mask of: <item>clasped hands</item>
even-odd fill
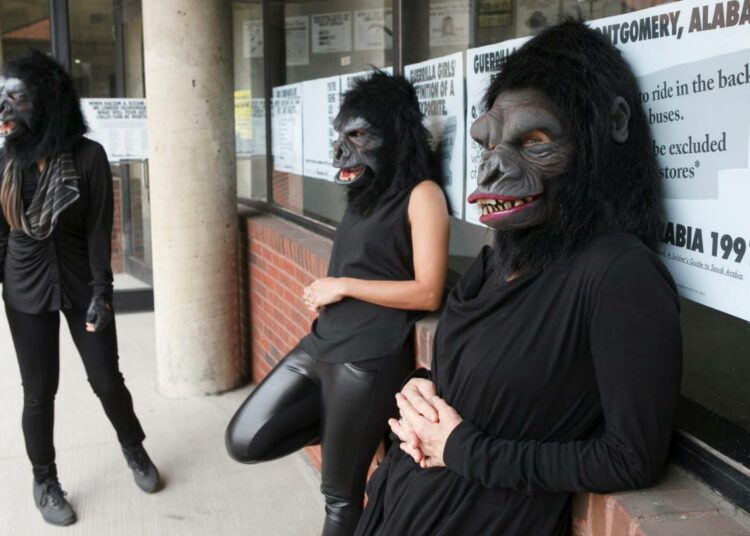
[[[432,381],[420,378],[412,378],[396,396],[401,419],[390,419],[389,424],[392,431],[401,441],[400,448],[409,455],[423,468],[444,467],[443,455],[447,440],[452,431],[461,423],[462,418],[455,410],[436,394],[435,385]]]
[[[342,300],[345,292],[343,278],[327,277],[315,280],[311,285],[305,287],[303,294],[303,298],[308,309],[314,312],[319,312],[325,308],[325,306]]]

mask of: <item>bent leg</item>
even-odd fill
[[[85,312],[80,310],[64,310],[70,333],[83,362],[89,382],[100,401],[107,416],[116,431],[121,446],[132,447],[138,445],[144,440],[145,436],[134,410],[131,394],[125,385],[123,377],[119,369],[119,362],[115,318],[101,331],[94,333],[85,330]]]
[[[374,360],[356,363],[328,364],[329,373],[324,376],[324,404],[325,424],[322,440],[322,483],[321,488],[326,500],[326,519],[322,536],[347,536],[353,534],[362,511],[367,472],[376,449],[387,427],[387,419],[396,414],[395,395],[413,365],[413,356],[390,356]]]
[[[22,424],[27,454],[32,464],[36,481],[41,483],[48,478],[56,477],[55,452],[53,440],[54,418],[54,402],[59,380],[59,316],[57,312],[29,314],[12,309],[6,305],[6,313],[20,369],[24,394],[24,403],[22,417]]]
[[[226,430],[225,441],[228,453],[237,461],[251,463],[271,460],[287,455],[318,440],[321,405],[320,389],[312,371],[315,360],[298,346],[283,358],[251,393],[236,412]]]

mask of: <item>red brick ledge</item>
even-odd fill
[[[301,289],[313,280],[326,274],[332,241],[276,216],[254,211],[243,211],[240,216],[244,222],[240,227],[243,256],[242,280],[245,304],[249,300],[248,314],[243,315],[243,332],[249,339],[246,343],[255,381],[260,381],[270,369],[307,331],[314,315],[307,313],[301,298]],[[750,536],[750,518],[721,497],[677,467],[670,467],[661,483],[649,489],[608,495],[579,494],[574,497],[573,514],[573,531],[575,536]],[[415,332],[416,366],[429,367],[438,315],[433,313],[417,323]],[[313,464],[320,470],[320,454],[318,446],[305,449]]]

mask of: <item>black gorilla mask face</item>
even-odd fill
[[[12,139],[22,136],[24,132],[31,130],[34,112],[34,106],[31,93],[23,81],[17,78],[7,78],[0,76],[0,137]]]
[[[340,135],[333,145],[333,167],[340,168],[334,180],[341,184],[351,184],[366,175],[368,171],[374,174],[378,172],[379,168],[376,156],[377,150],[383,146],[383,135],[363,117],[357,116],[346,118],[339,114],[334,122],[334,127]]]
[[[570,169],[573,152],[572,146],[566,137],[562,121],[555,109],[542,92],[532,89],[521,89],[502,92],[495,99],[490,109],[476,120],[471,127],[470,134],[483,148],[478,174],[478,187],[468,198],[469,203],[477,203],[482,211],[481,222],[499,231],[509,231],[529,228],[543,224],[549,218],[548,201],[545,196],[546,182],[560,176]]]

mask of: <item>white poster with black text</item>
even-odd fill
[[[461,219],[464,207],[464,183],[463,179],[464,159],[464,104],[463,59],[462,53],[456,53],[451,55],[405,66],[404,74],[414,85],[426,126],[432,135],[433,143],[440,152],[440,158],[445,190],[454,216]]]
[[[303,99],[304,155],[303,174],[308,177],[328,180],[332,181],[337,171],[331,164],[333,158],[332,147],[338,136],[333,124],[340,106],[340,76],[330,77],[303,82]]]
[[[302,121],[302,84],[298,83],[273,88],[272,97],[272,144],[274,169],[278,171],[302,175],[303,136]]]

